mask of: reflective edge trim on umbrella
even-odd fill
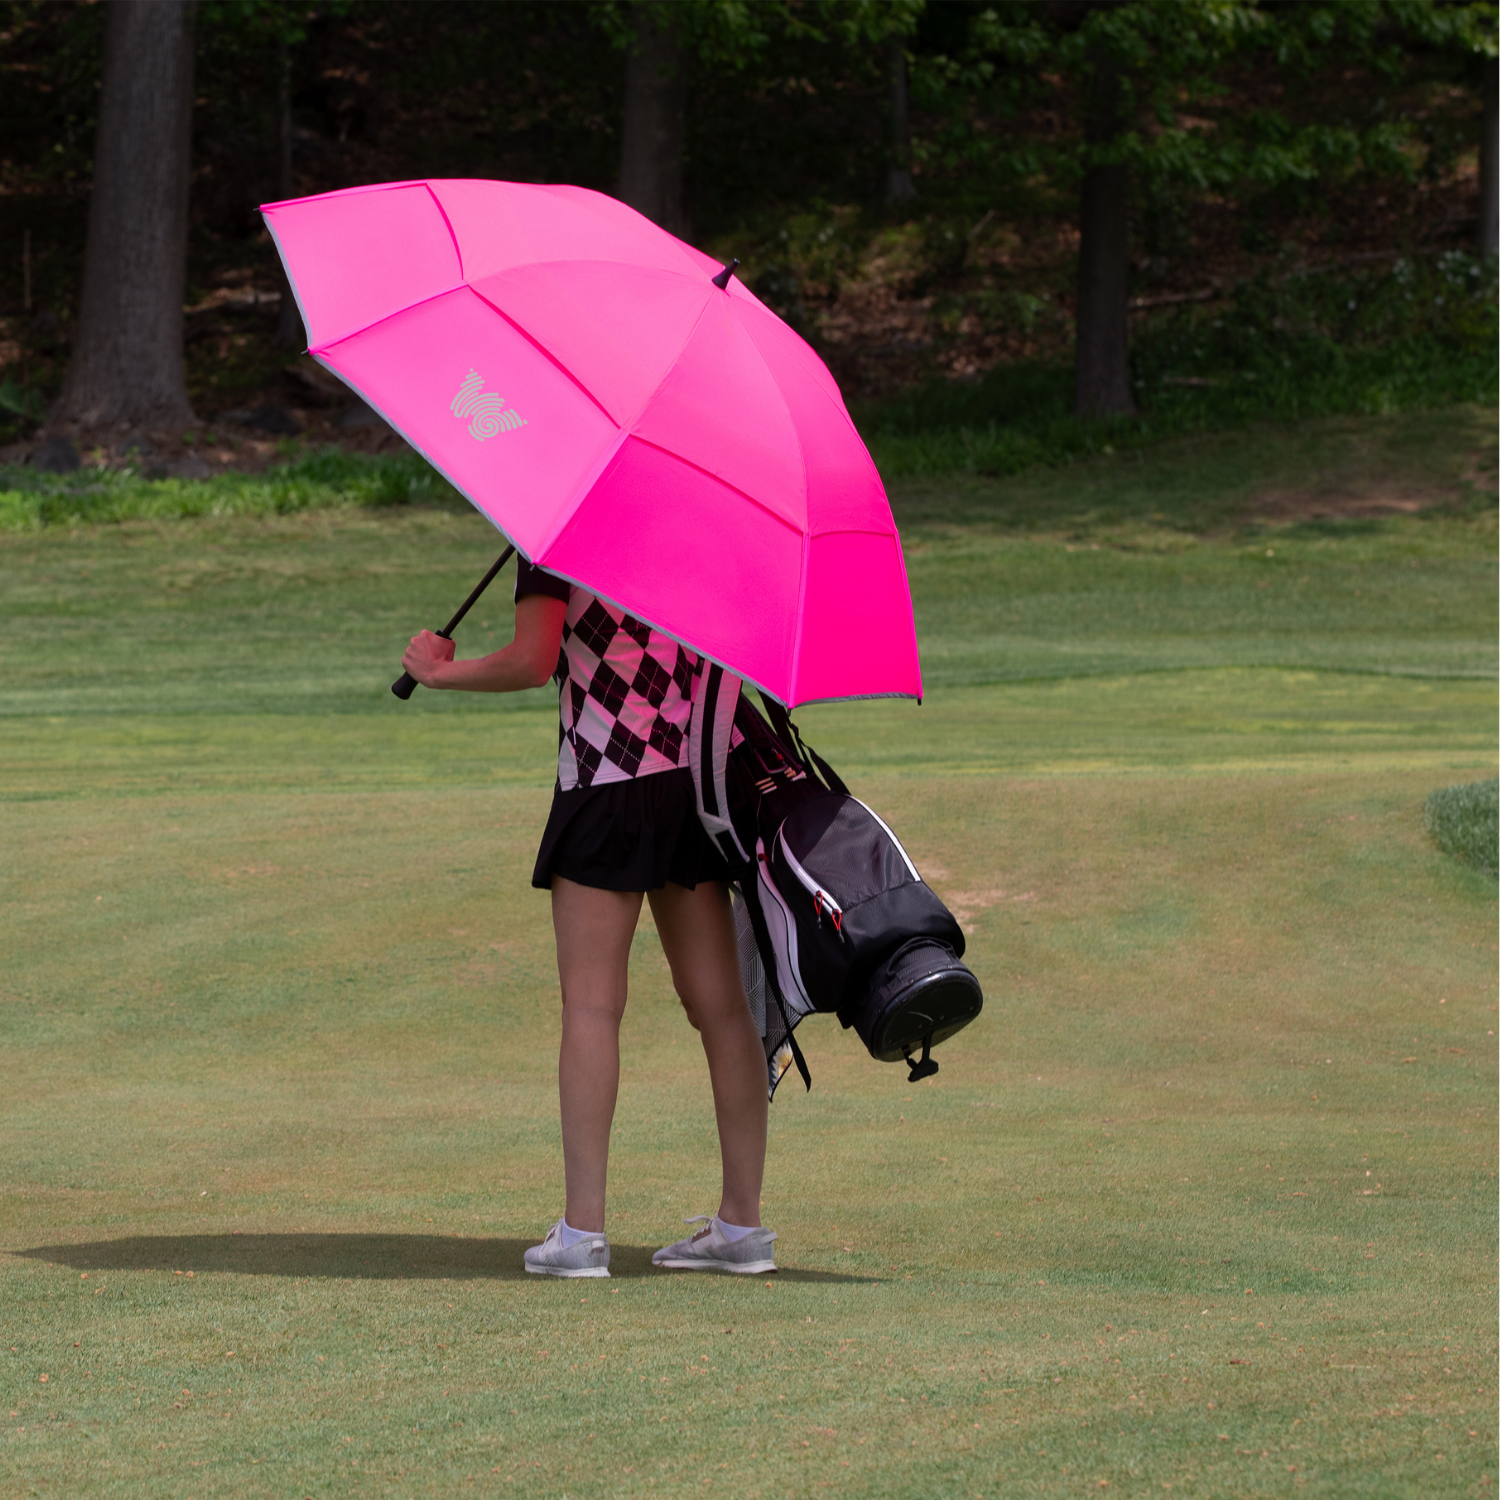
[[[538,565],[551,575],[562,579],[571,585],[580,588],[642,623],[704,660],[725,670],[788,708],[799,706],[788,704],[782,696],[727,662],[707,652],[673,632],[661,626],[639,612],[586,583],[554,568]],[[908,694],[891,693],[865,696],[877,697],[912,696]]]
[[[267,208],[277,205],[265,205],[261,210],[264,222],[271,236],[301,318],[304,334],[310,329],[311,325],[295,279],[292,275],[288,259],[285,253],[273,222],[266,212]]]
[[[309,356],[347,387],[372,410],[438,473],[486,520],[524,557],[527,555],[514,538],[485,511],[472,500],[464,486],[451,476],[439,462],[430,455],[422,445],[414,441],[398,423],[393,420],[318,352],[309,350]]]

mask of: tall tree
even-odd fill
[[[688,234],[692,216],[687,202],[683,118],[686,75],[690,69],[695,79],[726,79],[740,73],[764,53],[773,34],[817,44],[834,31],[865,39],[873,33],[874,0],[758,0],[754,5],[734,0],[597,0],[590,8],[591,21],[627,56],[619,186],[620,198],[675,233]],[[900,18],[923,0],[878,0],[883,7]]]
[[[1137,408],[1130,386],[1127,317],[1129,266],[1129,170],[1118,154],[1121,139],[1129,129],[1128,94],[1120,66],[1107,55],[1097,54],[1085,83],[1085,142],[1090,154],[1080,189],[1075,371],[1075,409],[1080,416],[1097,417],[1134,414]]]
[[[1496,180],[1500,171],[1500,116],[1497,106],[1497,65],[1493,58],[1483,60],[1481,132],[1478,156],[1479,190],[1477,237],[1476,250],[1482,256],[1494,256],[1500,248],[1500,183]]]
[[[295,192],[293,170],[292,61],[292,41],[284,31],[277,38],[278,95],[277,100],[278,164],[278,199],[289,200]],[[303,321],[284,267],[278,258],[278,276],[281,292],[276,342],[283,347],[305,349],[307,341]]]
[[[123,422],[176,427],[194,420],[184,381],[183,316],[191,142],[194,8],[192,0],[113,0],[107,11],[101,96],[80,312],[66,381],[54,415],[90,425]]]
[[[675,5],[669,0],[641,0],[634,8],[634,27],[627,57],[620,172],[620,198],[671,233],[686,234],[687,228],[683,202],[682,70],[684,58]]]
[[[891,157],[886,186],[886,199],[895,204],[909,203],[917,194],[911,171],[912,144],[910,118],[907,37],[899,31],[892,30],[886,41],[887,60],[890,86],[891,132]]]

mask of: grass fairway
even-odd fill
[[[1114,514],[1051,534],[1010,524],[1057,475],[972,491],[900,491],[930,688],[928,703],[827,706],[798,715],[810,737],[892,823],[966,926],[988,1006],[916,1087],[824,1017],[802,1028],[815,1090],[784,1086],[774,1106],[765,1216],[781,1235],[775,1279],[653,1273],[648,1254],[713,1203],[718,1169],[706,1075],[647,923],[635,953],[611,1196],[612,1281],[544,1283],[521,1274],[520,1252],[561,1209],[554,1073],[558,1024],[548,905],[527,883],[551,782],[556,728],[545,694],[511,702],[386,693],[405,633],[444,616],[495,548],[486,526],[467,515],[340,513],[11,534],[0,539],[0,604],[9,651],[0,697],[0,1057],[0,1495],[685,1495],[930,1497],[1084,1495],[1425,1497],[1494,1494],[1496,1471],[1495,881],[1436,850],[1421,820],[1430,791],[1495,774],[1494,521],[1488,513],[1201,533]],[[1162,487],[1203,475],[1201,444],[1150,457]],[[505,638],[498,598],[461,647]]]

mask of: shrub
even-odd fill
[[[1485,781],[1451,786],[1431,793],[1424,806],[1424,823],[1440,850],[1494,877],[1500,869],[1500,782],[1493,778]]]
[[[226,472],[202,481],[145,479],[136,469],[83,469],[67,475],[44,474],[16,466],[0,467],[0,528],[13,529],[58,524],[81,524],[145,518],[281,514],[336,505],[375,506],[458,501],[459,495],[418,453],[408,451],[387,455],[362,455],[331,448],[301,454],[257,474]]]

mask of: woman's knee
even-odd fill
[[[736,967],[723,969],[715,973],[694,975],[691,983],[674,985],[681,1005],[691,1025],[701,1033],[707,1028],[721,1029],[737,1020],[742,1015],[749,1017],[749,1005]]]
[[[603,1025],[620,1026],[626,1006],[627,988],[624,974],[567,975],[560,984],[564,1024]]]

